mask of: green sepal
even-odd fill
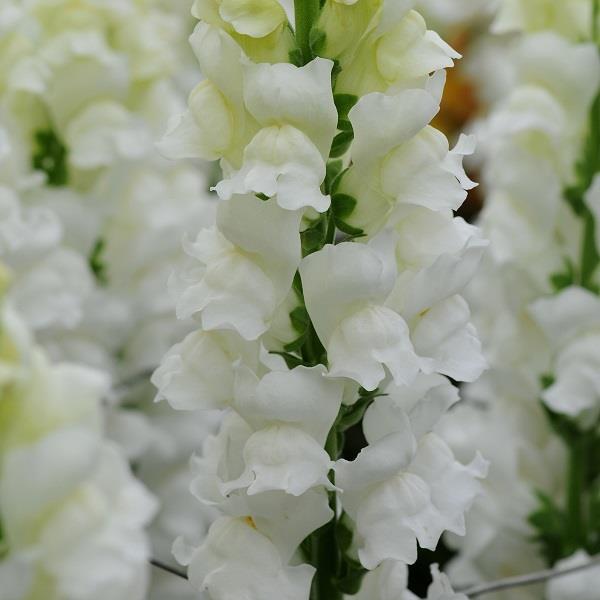
[[[341,431],[345,431],[359,423],[363,418],[365,412],[375,398],[388,395],[384,393],[380,393],[378,388],[370,392],[360,388],[359,393],[359,398],[353,405],[343,405],[340,410],[336,423],[336,427]]]
[[[108,282],[108,278],[106,270],[106,266],[103,261],[102,256],[105,249],[105,240],[102,238],[98,238],[92,249],[88,260],[89,266],[97,281],[102,285],[106,285]]]
[[[293,279],[292,288],[300,300],[303,302],[303,290],[301,278],[299,271],[296,271],[296,272]]]
[[[336,135],[333,140],[330,152],[330,158],[337,158],[344,155],[349,148],[353,140],[354,135],[352,131],[342,131]]]
[[[292,325],[296,331],[302,334],[305,333],[310,323],[310,319],[307,311],[304,306],[299,306],[290,312],[290,318]]]
[[[362,229],[356,228],[351,226],[342,220],[336,218],[335,221],[336,227],[342,232],[347,234],[353,238],[362,237],[366,235]]]
[[[302,51],[298,48],[294,48],[289,51],[288,55],[290,63],[298,67],[303,66],[303,56]]]
[[[576,275],[575,268],[572,262],[569,258],[565,258],[565,267],[564,271],[550,275],[550,280],[551,284],[556,292],[558,292],[574,284],[576,280]]]
[[[334,101],[338,114],[338,119],[342,120],[347,121],[349,112],[358,101],[358,96],[350,94],[345,94],[341,93],[334,95]]]
[[[327,218],[321,217],[310,227],[301,232],[301,242],[303,253],[303,257],[321,248],[325,243],[327,235]]]
[[[536,496],[538,500],[538,508],[528,516],[528,521],[535,531],[533,540],[540,545],[540,551],[547,561],[551,565],[568,555],[568,549],[565,547],[570,536],[567,516],[564,511],[557,506],[553,499],[542,491],[536,490]]]
[[[306,334],[304,333],[291,342],[284,345],[284,352],[299,352],[302,348],[306,340]]]
[[[326,35],[324,31],[316,27],[313,27],[310,32],[309,37],[309,45],[311,50],[314,55],[318,55],[323,48],[325,44],[326,40]]]
[[[357,200],[353,197],[347,194],[341,193],[337,193],[333,195],[331,200],[333,213],[337,219],[343,220],[352,214],[357,203]]]
[[[67,154],[67,149],[60,139],[52,129],[37,130],[34,134],[34,151],[32,155],[32,165],[35,170],[43,171],[46,175],[48,185],[56,187],[66,185],[68,181]]]
[[[333,193],[332,190],[334,183],[339,176],[343,170],[343,162],[340,158],[335,160],[331,160],[327,162],[325,179],[324,180],[323,185],[325,193]]]
[[[336,582],[339,589],[346,594],[353,595],[359,591],[363,578],[367,571],[358,561],[349,555],[354,535],[354,530],[346,513],[342,513],[342,515],[336,523],[336,538],[341,557],[341,562],[338,576],[336,578]]]

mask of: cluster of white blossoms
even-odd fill
[[[108,389],[109,379],[101,372],[73,363],[51,363],[42,349],[34,343],[24,322],[5,298],[8,275],[6,268],[1,265],[0,350],[0,586],[3,599],[100,599],[108,595],[112,598],[143,598],[147,587],[149,543],[144,531],[156,510],[155,500],[131,474],[129,466],[116,444],[104,438],[101,401]]]
[[[154,391],[146,380],[168,348],[192,328],[191,322],[177,321],[167,286],[169,272],[183,259],[180,238],[214,222],[215,204],[210,195],[208,170],[164,160],[154,147],[172,113],[183,108],[190,78],[197,79],[197,67],[185,41],[192,24],[187,1],[137,0],[1,0],[0,5],[0,259],[11,271],[11,284],[4,294],[36,341],[35,360],[22,374],[23,391],[32,397],[18,414],[5,386],[0,393],[0,438],[4,469],[16,469],[11,448],[19,446],[18,471],[0,471],[5,490],[12,489],[0,508],[0,570],[1,598],[10,581],[24,583],[9,599],[146,599],[150,555],[168,559],[173,538],[185,531],[196,541],[203,537],[210,512],[187,500],[189,455],[213,427],[214,420],[174,416],[173,412],[151,408]],[[162,504],[151,530],[152,553],[144,532],[156,505],[129,475],[127,460]],[[31,585],[12,569],[31,563],[36,569]],[[84,434],[70,434],[71,427],[93,419]],[[15,432],[9,455],[3,446],[6,431]],[[80,371],[60,370],[63,362],[79,364]],[[98,382],[84,366],[102,373],[102,387]],[[33,431],[21,437],[16,423]],[[151,597],[165,599],[158,586]]]
[[[466,386],[463,393],[469,402],[449,415],[442,427],[444,436],[459,457],[477,447],[492,461],[483,496],[478,499],[467,520],[468,535],[463,540],[452,538],[460,552],[450,569],[453,579],[460,583],[528,572],[567,557],[578,548],[588,549],[593,528],[582,506],[596,471],[593,446],[600,418],[600,308],[598,268],[600,248],[600,182],[594,176],[600,170],[599,117],[600,60],[597,46],[594,1],[579,0],[503,0],[491,29],[507,39],[506,54],[511,66],[510,85],[478,128],[484,149],[483,176],[486,198],[480,222],[491,248],[468,294],[490,368],[477,383]],[[597,584],[587,587],[588,595],[581,593],[583,580],[574,576],[548,585],[547,595],[553,600],[590,599],[597,595]],[[489,597],[524,600],[544,598],[543,585],[499,593]],[[584,560],[573,556],[565,565]]]
[[[215,225],[185,239],[186,262],[174,272],[169,283],[180,319],[194,318],[198,328],[169,350],[152,378],[161,398],[180,411],[222,410],[220,427],[193,459],[193,494],[220,514],[199,546],[182,537],[173,545],[176,558],[187,566],[191,585],[209,598],[287,599],[414,598],[407,590],[407,566],[417,559],[417,546],[434,550],[443,531],[465,535],[465,513],[478,493],[488,464],[477,452],[461,464],[435,430],[440,418],[459,398],[450,380],[475,381],[486,366],[466,302],[460,293],[475,272],[487,244],[477,229],[453,214],[474,185],[462,169],[462,157],[473,152],[474,140],[463,135],[452,150],[443,134],[428,124],[438,111],[446,73],[458,54],[429,29],[411,1],[373,0],[280,3],[275,0],[195,0],[192,13],[200,20],[189,40],[205,77],[191,92],[187,109],[173,117],[159,148],[171,158],[219,159],[223,177],[214,186],[220,198]],[[344,431],[361,421],[366,444],[353,461],[342,458]],[[428,599],[463,599],[452,592],[445,576],[435,571]]]

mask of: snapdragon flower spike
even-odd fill
[[[411,597],[406,589],[406,563],[415,560],[417,544],[433,549],[444,530],[464,534],[464,514],[478,490],[486,466],[480,457],[464,467],[432,430],[443,413],[458,399],[455,390],[440,372],[468,381],[478,376],[484,364],[465,300],[459,295],[479,263],[485,244],[473,227],[452,216],[473,185],[462,168],[462,158],[473,151],[473,138],[462,137],[452,151],[445,137],[428,125],[438,111],[445,76],[437,70],[451,65],[457,54],[426,27],[413,2],[326,2],[310,20],[294,23],[298,34],[313,30],[307,44],[299,34],[288,64],[274,60],[292,13],[290,2],[253,0],[243,6],[234,0],[197,0],[193,10],[207,22],[199,24],[190,40],[206,78],[192,91],[187,111],[174,120],[161,146],[175,156],[220,159],[223,177],[214,187],[220,197],[216,226],[184,245],[190,260],[171,280],[180,318],[196,317],[202,328],[171,349],[153,377],[161,395],[177,408],[225,408],[221,426],[193,459],[193,495],[225,516],[216,521],[200,549],[187,548],[183,540],[176,544],[176,557],[188,565],[192,584],[211,598],[235,597],[308,599],[309,594],[339,600],[335,562],[344,561],[334,526],[341,517],[340,503],[355,525],[354,542],[364,568],[377,570],[364,584],[369,598]],[[339,459],[342,430],[369,405],[362,424],[369,444],[352,463]],[[430,598],[453,597],[447,581],[435,574]],[[289,567],[304,558],[318,567],[311,592],[312,566]],[[332,566],[319,565],[324,551],[332,555]],[[343,16],[349,31],[342,31],[332,15]],[[339,241],[336,227],[351,237]],[[373,392],[385,385],[384,398]]]
[[[116,598],[143,598],[147,592],[149,546],[144,530],[156,511],[156,502],[143,486],[133,478],[126,461],[115,444],[103,439],[100,400],[107,394],[108,380],[104,374],[89,368],[71,364],[51,364],[41,349],[32,345],[32,340],[11,310],[2,306],[2,349],[0,353],[0,388],[2,392],[2,417],[0,423],[0,518],[2,522],[4,549],[0,571],[0,585],[3,591],[18,588],[17,598],[27,598],[40,589],[57,597],[93,597],[100,587]],[[102,569],[89,573],[86,565],[102,562]]]

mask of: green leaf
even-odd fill
[[[568,555],[569,550],[567,540],[569,539],[568,522],[566,514],[555,503],[553,499],[543,492],[537,490],[536,494],[538,501],[538,508],[528,516],[528,521],[535,530],[534,539],[541,547],[541,552],[549,563],[553,564],[558,560]]]
[[[296,271],[295,275],[293,280],[292,287],[294,291],[300,300],[303,301],[303,292],[302,283],[299,271]]]
[[[325,243],[327,232],[327,223],[326,218],[322,217],[315,221],[315,224],[301,232],[301,242],[304,256],[305,256],[321,248]]]
[[[352,545],[354,530],[352,523],[346,513],[342,513],[342,515],[336,524],[336,539],[341,555],[341,563],[338,576],[336,579],[337,587],[346,594],[356,594],[360,588],[362,580],[367,570],[363,568],[359,561],[348,555],[348,553]]]
[[[356,228],[349,225],[345,222],[340,219],[335,218],[336,227],[341,231],[353,237],[362,237],[366,235],[362,229]]]
[[[547,416],[549,424],[557,435],[565,442],[568,447],[571,447],[575,441],[579,439],[582,433],[581,429],[575,420],[565,415],[553,411],[542,402],[542,407]]]
[[[337,193],[332,196],[332,207],[335,217],[343,220],[352,214],[357,203],[357,200],[353,197],[347,194],[341,193]]]
[[[310,323],[310,319],[307,311],[304,306],[299,306],[290,312],[290,319],[295,330],[303,334],[306,330]]]
[[[348,120],[344,120],[340,119],[337,124],[337,128],[342,131],[351,132],[353,132],[353,128],[351,122]]]
[[[544,390],[548,388],[554,384],[555,380],[554,374],[550,374],[546,373],[547,374],[542,374],[540,378],[540,382]]]
[[[305,342],[306,338],[306,334],[304,333],[291,342],[284,345],[284,350],[287,352],[297,352],[301,350]]]
[[[337,418],[336,427],[341,431],[345,431],[357,424],[362,420],[365,412],[375,398],[388,395],[379,392],[378,388],[371,392],[367,391],[360,387],[359,398],[353,405],[343,405]]]
[[[259,199],[263,201],[267,201],[270,199],[269,196],[266,195],[262,193],[256,193],[255,196]]]
[[[348,120],[348,114],[351,109],[356,104],[358,100],[358,96],[350,94],[334,94],[334,101],[338,114],[338,119],[343,120]]]
[[[303,66],[303,58],[302,51],[298,48],[294,48],[288,52],[289,62],[298,67]]]
[[[330,158],[337,158],[344,155],[349,148],[353,140],[353,131],[340,131],[334,138],[330,152]]]
[[[576,275],[574,266],[572,262],[569,258],[565,258],[565,267],[564,271],[550,275],[550,280],[551,284],[556,292],[558,292],[574,284],[576,280]]]
[[[88,260],[90,268],[94,274],[97,280],[100,284],[105,285],[108,283],[108,277],[106,271],[106,266],[103,261],[102,256],[105,249],[105,240],[102,238],[98,238],[91,252]]]
[[[52,129],[37,130],[34,135],[34,151],[32,155],[32,165],[35,170],[43,171],[46,175],[48,185],[53,186],[62,186],[66,184],[68,180],[67,157],[67,149]]]
[[[324,181],[324,189],[325,193],[332,193],[332,188],[334,183],[342,171],[343,169],[343,161],[339,159],[328,161],[326,169],[326,173]]]

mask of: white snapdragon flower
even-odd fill
[[[209,159],[223,158],[226,177],[216,185],[217,194],[228,200],[232,195],[253,192],[276,197],[282,207],[294,210],[306,206],[311,206],[321,212],[328,208],[330,199],[321,193],[319,188],[325,176],[325,165],[336,129],[337,115],[331,89],[332,61],[317,58],[303,68],[288,64],[255,64],[248,61],[241,50],[227,34],[201,22],[190,39],[206,78],[191,92],[188,110],[172,120],[165,138],[161,144],[163,152],[172,157],[196,156]]]
[[[171,117],[164,137],[158,145],[160,151],[170,158],[200,158],[211,160],[223,157],[229,164],[239,166],[243,149],[257,129],[256,125],[246,112],[243,98],[242,51],[232,38],[223,31],[204,22],[199,22],[189,39],[205,79],[190,92],[187,111]]]
[[[254,62],[286,62],[294,45],[293,31],[294,19],[293,3],[286,1],[268,0],[202,0],[195,0],[192,7],[193,16],[213,26],[220,28],[234,39]]]
[[[478,479],[486,476],[487,464],[479,454],[467,467],[456,461],[452,452],[445,442],[431,430],[441,412],[456,400],[451,391],[443,388],[451,385],[444,379],[429,378],[422,381],[421,398],[426,398],[424,406],[415,405],[415,391],[397,389],[392,397],[377,398],[365,415],[363,429],[369,445],[361,451],[355,461],[339,460],[336,466],[336,483],[345,491],[342,500],[345,509],[355,522],[359,558],[365,567],[372,569],[389,558],[413,564],[417,556],[417,539],[421,547],[434,549],[443,531],[448,530],[461,535],[465,533],[464,514],[480,490]]]
[[[85,260],[81,255],[66,248],[57,248],[46,256],[33,263],[15,266],[20,271],[11,290],[10,296],[32,328],[38,330],[49,328],[54,326],[71,328],[80,323],[83,317],[83,306],[93,287],[92,278]],[[44,297],[44,302],[40,305],[39,298]]]
[[[30,253],[37,248],[44,250],[52,247],[59,242],[62,232],[61,224],[54,213],[44,207],[23,207],[16,193],[8,187],[0,186],[0,253],[4,258],[20,250]]]
[[[595,566],[576,573],[559,577],[549,581],[546,587],[546,592],[548,600],[593,600],[600,583],[600,566]],[[569,557],[557,562],[555,567],[558,569],[566,569],[579,566],[584,564],[590,560],[590,556],[584,550],[580,550]]]
[[[300,213],[281,209],[274,199],[265,202],[253,196],[236,196],[218,205],[217,228],[200,231],[195,241],[186,241],[184,248],[189,257],[187,265],[171,278],[170,286],[177,300],[177,314],[180,319],[199,313],[204,330],[233,329],[246,339],[253,340],[265,332],[279,305],[286,297],[291,287],[294,274],[300,261],[300,238],[299,231]]]
[[[399,384],[411,384],[419,370],[419,361],[412,344],[408,326],[401,315],[384,305],[395,284],[397,271],[394,253],[395,236],[391,231],[384,231],[368,244],[344,243],[326,246],[321,250],[304,258],[300,266],[304,295],[307,309],[320,339],[327,351],[331,376],[351,377],[367,390],[374,390],[385,377],[384,364]]]
[[[437,33],[428,29],[422,15],[411,8],[416,4],[416,0],[400,3],[385,1],[381,3],[371,3],[359,0],[359,4],[370,5],[375,8],[370,21],[362,21],[369,24],[358,39],[358,44],[349,53],[340,55],[342,70],[336,84],[336,92],[352,94],[360,96],[373,92],[385,92],[417,86],[432,72],[453,66],[453,59],[460,58],[459,54],[443,41]],[[333,26],[332,51],[344,46],[337,38],[344,35],[339,22]],[[326,8],[325,19],[328,12],[336,9]],[[337,0],[332,0],[328,4],[335,5]],[[325,50],[326,55],[330,55],[326,45]],[[353,42],[351,37],[346,44]],[[330,25],[331,19],[325,23]],[[327,26],[324,33],[328,34]]]
[[[251,517],[243,518],[222,517],[213,523],[203,544],[189,558],[189,575],[192,585],[197,589],[205,592],[210,599],[229,598],[245,596],[250,600],[303,600],[308,597],[314,568],[307,565],[289,566],[284,562],[277,549],[269,539],[258,531]]]
[[[357,200],[357,204],[348,221],[352,226],[362,229],[369,234],[374,234],[390,220],[395,218],[395,213],[407,204],[416,205],[438,211],[458,208],[466,198],[467,190],[475,187],[462,170],[462,156],[473,152],[473,139],[463,137],[451,152],[444,134],[427,125],[439,109],[439,101],[427,90],[411,89],[392,96],[370,94],[361,98],[348,114],[356,136],[351,150],[352,166],[342,179],[338,192],[349,194]]]
[[[343,243],[325,248],[303,259],[300,268],[306,305],[320,339],[327,350],[331,375],[350,377],[367,390],[375,389],[385,376],[384,364],[398,384],[410,385],[419,370],[427,373],[440,372],[464,381],[476,379],[485,367],[467,304],[462,297],[453,294],[453,286],[463,284],[471,269],[464,261],[465,273],[455,270],[455,281],[444,289],[445,276],[440,281],[427,276],[433,273],[426,270],[414,277],[415,288],[405,292],[404,286],[411,287],[411,274],[397,276],[396,249],[397,237],[390,231],[384,231],[366,244]],[[483,246],[478,243],[472,268],[477,265]],[[448,258],[448,274],[452,273],[451,256],[441,258]],[[359,268],[363,276],[359,279],[356,274]]]
[[[461,218],[454,218],[450,212],[434,211],[417,206],[407,205],[397,209],[394,228],[397,233],[396,256],[399,272],[399,276],[393,292],[394,304],[404,315],[412,317],[439,301],[461,292],[476,273],[488,243],[482,236],[478,228],[468,224]]]
[[[296,67],[290,64],[260,65],[247,64],[243,68],[245,106],[260,128],[245,148],[242,167],[217,184],[216,190],[221,198],[228,199],[233,194],[242,194],[248,192],[262,193],[270,197],[276,195],[280,206],[292,210],[309,206],[320,212],[328,210],[330,199],[322,194],[319,188],[325,177],[325,165],[336,130],[337,115],[331,90],[331,74],[333,63],[329,60],[317,58],[303,67]]]
[[[493,31],[497,33],[519,32],[533,32],[543,30],[554,30],[571,39],[579,39],[588,35],[588,28],[592,18],[592,5],[585,0],[501,0],[500,9],[492,26]]]
[[[225,416],[219,432],[204,441],[202,456],[192,456],[192,469],[194,477],[190,488],[195,497],[205,505],[233,517],[241,517],[252,515],[255,526],[275,544],[284,560],[290,559],[296,551],[300,543],[312,532],[332,519],[333,513],[328,503],[328,495],[324,487],[315,487],[297,496],[278,490],[272,490],[249,495],[243,490],[236,490],[224,496],[222,492],[224,482],[238,477],[245,469],[241,454],[246,441],[252,433],[247,423],[233,411]],[[176,548],[190,546],[182,538],[176,541]]]
[[[361,589],[357,595],[347,596],[348,600],[418,600],[417,596],[408,589],[408,568],[404,562],[389,560],[384,562],[374,570],[366,574]],[[429,587],[427,596],[425,600],[467,600],[463,594],[454,593],[447,577],[439,571],[437,565],[431,565],[433,581]]]
[[[584,427],[593,427],[600,415],[600,378],[599,374],[600,362],[600,301],[596,295],[582,288],[573,286],[564,290],[556,296],[537,300],[531,307],[531,313],[546,335],[555,352],[553,372],[556,380],[542,394],[543,400],[552,410],[575,418]]]
[[[276,0],[257,0],[253,2],[243,2],[239,0],[195,0],[193,8],[193,15],[199,19],[209,22],[213,19],[220,17],[222,23],[212,23],[227,26],[237,33],[255,38],[262,38],[272,33],[287,21],[286,14],[281,4]]]
[[[545,563],[536,550],[533,528],[526,518],[535,510],[538,500],[534,490],[542,490],[553,498],[563,493],[565,482],[566,450],[561,440],[555,435],[539,400],[540,385],[534,376],[521,374],[515,370],[501,369],[497,364],[495,369],[487,372],[477,383],[465,385],[463,395],[466,402],[456,407],[443,417],[437,431],[450,446],[460,461],[471,458],[474,448],[478,448],[490,462],[489,472],[482,484],[482,493],[475,501],[466,518],[466,535],[462,537],[451,535],[446,537],[446,543],[460,551],[446,568],[454,584],[467,585],[543,569]],[[520,600],[532,600],[540,595],[537,590],[529,591],[525,588],[521,591],[510,591]],[[511,488],[510,496],[501,492]]]
[[[102,440],[99,400],[107,391],[107,378],[96,371],[68,364],[51,365],[39,349],[33,349],[28,360],[14,373],[11,385],[4,387],[0,409],[0,514],[8,559],[0,571],[2,590],[14,580],[24,583],[16,598],[31,598],[40,590],[61,597],[95,600],[108,590],[114,598],[144,598],[146,586],[148,546],[143,530],[155,510],[154,500],[142,486],[134,480],[123,458],[113,445]],[[102,562],[103,568],[90,571],[87,565]],[[4,340],[5,348],[10,349],[11,340]]]
[[[241,367],[236,376],[234,408],[249,424],[249,435],[243,444],[242,454],[245,467],[237,479],[222,483],[221,490],[224,495],[238,489],[246,489],[249,495],[271,490],[281,490],[296,497],[316,486],[325,486],[329,489],[334,489],[327,476],[333,464],[328,454],[323,448],[329,431],[338,413],[343,393],[343,382],[325,377],[326,370],[322,365],[310,368],[301,366],[289,371],[273,371],[258,379],[250,369]]]
[[[223,331],[205,331],[199,330],[188,334],[184,340],[171,348],[163,358],[160,365],[155,371],[152,377],[152,382],[158,390],[157,399],[165,398],[174,409],[181,410],[224,408],[233,404],[235,371],[234,363],[240,360],[254,368],[258,367],[259,346],[257,342],[247,342],[233,332]]]

